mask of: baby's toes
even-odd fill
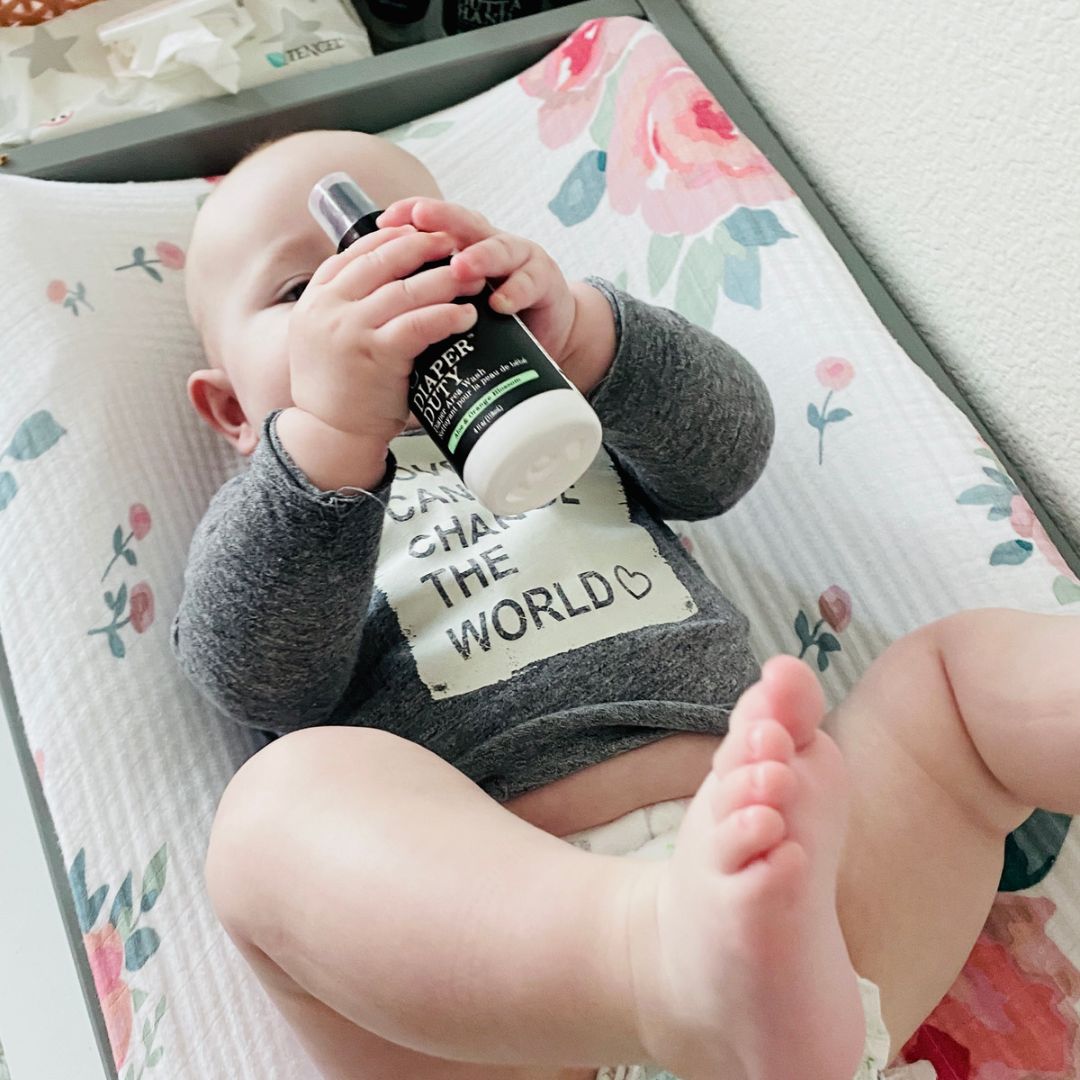
[[[717,823],[714,838],[714,850],[717,868],[724,874],[735,874],[752,861],[766,855],[783,841],[787,833],[786,821],[778,810],[768,806],[753,805],[735,811]]]
[[[730,773],[717,783],[710,793],[710,801],[715,819],[719,822],[736,811],[754,805],[762,805],[786,812],[794,800],[799,786],[798,777],[786,762],[772,760],[745,765]]]

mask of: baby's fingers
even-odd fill
[[[453,335],[462,333],[470,328],[476,321],[476,308],[471,304],[442,303],[415,309],[402,314],[390,320],[373,332],[373,339],[379,352],[407,359],[410,371],[413,359],[429,346]]]
[[[379,228],[410,224],[422,231],[444,231],[450,233],[463,247],[495,234],[495,228],[479,213],[456,204],[423,196],[417,196],[397,201],[389,206],[377,220]]]
[[[565,285],[560,271],[552,259],[537,245],[522,238],[503,233],[472,246],[466,251],[453,256],[450,267],[459,278],[485,277],[491,279],[503,279],[490,298],[491,306],[497,311],[509,314],[544,305]]]

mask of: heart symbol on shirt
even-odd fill
[[[644,572],[632,572],[621,564],[614,567],[614,574],[619,584],[635,599],[641,599],[651,590],[653,582]]]

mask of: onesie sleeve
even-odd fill
[[[605,444],[651,508],[661,517],[694,520],[722,514],[748,491],[764,469],[774,434],[774,413],[765,383],[745,358],[729,344],[674,312],[642,302],[598,277],[585,280],[604,294],[612,307],[616,333],[616,353],[607,375],[589,396],[603,426]]]
[[[172,628],[172,646],[181,666],[201,693],[217,708],[240,724],[280,734],[331,719],[359,662],[362,634],[372,590],[386,500],[395,466],[392,454],[382,484],[371,493],[356,488],[324,493],[310,483],[277,438],[275,413],[269,415],[247,471],[226,483],[216,495],[193,536],[180,607]]]

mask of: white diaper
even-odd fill
[[[660,803],[633,811],[614,821],[567,836],[567,841],[585,850],[600,854],[650,859],[668,858],[674,850],[676,836],[690,799],[686,798]],[[890,1038],[882,1018],[878,986],[860,977],[859,988],[866,1024],[866,1035],[863,1058],[853,1080],[935,1080],[936,1072],[929,1063],[924,1062],[891,1070],[887,1069],[890,1053]],[[670,1073],[643,1066],[618,1065],[599,1070],[595,1080],[679,1080]]]

